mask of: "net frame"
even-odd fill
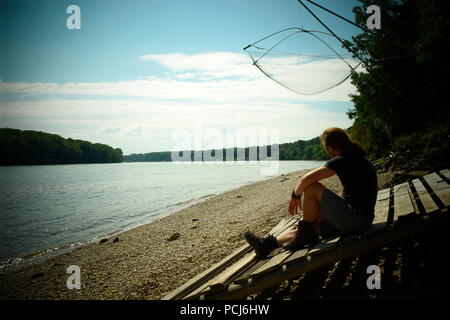
[[[298,94],[305,95],[312,95],[324,92],[338,86],[347,80],[351,75],[362,63],[360,60],[354,68],[344,59],[342,54],[339,54],[336,50],[320,37],[316,34],[323,34],[332,37],[336,37],[333,35],[322,31],[310,30],[298,27],[289,27],[273,33],[243,48],[252,60],[252,64],[258,68],[262,73],[270,79],[287,89]],[[341,59],[350,69],[347,76],[346,76],[340,81],[335,84],[319,90],[310,93],[300,92],[302,90],[296,90],[291,88],[282,82],[278,80],[266,72],[258,63],[262,59],[268,54],[272,52],[280,52],[273,50],[278,46],[285,41],[299,33],[305,33],[311,35],[322,43],[335,54],[337,58]],[[259,43],[283,32],[290,31],[288,30],[293,30],[293,31],[278,41],[268,49],[262,48],[255,45]],[[256,59],[248,49],[253,48],[260,50],[266,50],[263,54]],[[298,53],[289,53],[291,54],[301,56],[326,57],[325,55],[309,55]],[[328,56],[329,60],[332,57]],[[344,40],[338,39],[342,42]],[[280,53],[286,53],[285,51]]]

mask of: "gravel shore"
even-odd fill
[[[244,244],[243,233],[247,228],[259,234],[267,233],[283,218],[289,216],[287,209],[291,192],[297,181],[306,171],[298,171],[248,185],[217,195],[171,215],[114,236],[102,243],[94,243],[17,271],[0,275],[0,299],[159,299],[223,258]],[[81,289],[67,290],[66,282],[70,274],[66,273],[67,268],[72,265],[79,266],[81,271]],[[325,185],[336,192],[340,192],[341,186],[337,176],[323,181]]]

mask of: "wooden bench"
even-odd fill
[[[350,237],[345,239],[337,238],[326,239],[313,247],[293,252],[279,248],[275,250],[264,260],[258,260],[251,247],[246,244],[207,270],[192,279],[163,298],[163,300],[182,299],[242,299],[249,295],[274,286],[282,282],[299,276],[304,273],[364,252],[370,251],[396,241],[406,238],[412,234],[447,223],[450,217],[448,212],[450,204],[450,170],[446,169],[379,191],[375,211],[375,217],[372,227],[362,235]],[[298,218],[288,218],[282,220],[270,233],[276,236],[289,229],[295,228]]]

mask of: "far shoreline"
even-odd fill
[[[18,164],[4,165],[0,165],[0,168],[17,167],[24,167],[47,166],[60,166],[83,165],[105,165],[114,164],[137,163],[175,163],[179,164],[198,163],[213,163],[217,164],[236,163],[266,162],[275,161],[280,161],[284,162],[293,161],[311,162],[320,161],[328,161],[326,160],[316,160],[312,159],[304,160],[293,159],[295,160],[284,159],[280,160],[272,159],[266,159],[262,160],[230,160],[218,161],[214,160],[206,161],[132,161],[110,162],[103,162],[81,163],[58,163],[50,164],[52,163],[38,164]]]

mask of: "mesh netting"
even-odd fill
[[[254,65],[260,69],[266,76],[288,89],[302,95],[310,95],[323,92],[339,85],[349,78],[351,71],[356,69],[360,65],[360,61],[352,57],[340,44],[336,38],[331,35],[317,31],[309,31],[298,28],[289,28],[270,35],[248,46],[244,49],[251,57]]]

